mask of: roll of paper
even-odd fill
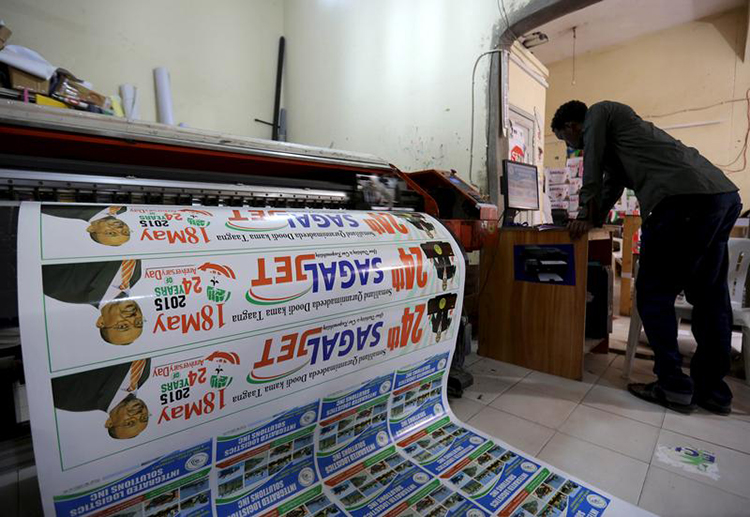
[[[22,346],[37,469],[45,515],[63,517],[107,515],[197,515],[228,516],[255,515],[371,517],[396,514],[464,517],[533,514],[582,515],[589,517],[650,516],[465,423],[452,413],[446,396],[453,354],[459,339],[466,266],[460,246],[440,221],[422,213],[145,205],[93,205],[22,202],[18,223],[19,308]]]
[[[174,125],[174,120],[172,103],[170,77],[168,70],[164,67],[159,67],[154,69],[154,77],[156,93],[158,122],[166,124]]]
[[[131,119],[139,119],[139,113],[138,102],[137,89],[134,85],[125,83],[119,86],[120,95],[122,99],[122,103],[126,118]]]
[[[278,137],[279,141],[286,142],[287,140],[287,112],[285,108],[280,108],[279,124]]]

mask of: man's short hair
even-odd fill
[[[558,108],[551,122],[551,129],[555,131],[564,129],[565,124],[569,122],[578,122],[583,123],[588,108],[586,104],[577,100],[571,100]]]

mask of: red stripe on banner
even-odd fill
[[[427,435],[427,433],[424,429],[396,444],[400,447],[406,447],[417,440]]]
[[[217,468],[225,468],[233,465],[237,463],[248,459],[263,452],[264,452],[270,448],[270,442],[255,449],[246,452],[234,458],[232,458],[224,462],[217,464]]]
[[[140,504],[144,499],[144,495],[141,495],[129,500],[121,502],[114,506],[97,513],[91,515],[91,517],[106,517],[137,504]]]
[[[351,477],[364,470],[364,463],[359,463],[353,467],[330,479],[325,482],[326,486],[332,487]]]
[[[467,465],[471,462],[470,458],[466,457],[440,476],[441,478],[446,479],[450,478]]]
[[[336,422],[353,415],[358,412],[358,408],[353,408],[349,410],[325,421],[321,422],[320,426],[324,427]]]
[[[529,493],[524,490],[522,490],[496,515],[499,517],[510,517],[513,511],[528,497]]]
[[[384,515],[384,517],[395,517],[401,513],[408,508],[408,504],[406,502],[402,502],[393,509]]]
[[[411,384],[400,389],[396,391],[394,391],[394,396],[397,396],[414,388],[420,385],[422,381],[418,381],[416,382]]]

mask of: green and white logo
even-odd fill
[[[657,458],[661,461],[669,465],[680,468],[688,472],[701,474],[710,477],[715,480],[719,479],[719,472],[715,454],[705,450],[690,448],[692,447],[658,445],[656,453]]]

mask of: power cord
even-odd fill
[[[643,115],[642,118],[646,119],[650,119],[661,118],[678,114],[686,113],[691,112],[701,111],[712,108],[727,104],[738,102],[744,102],[748,100],[745,98],[736,98],[718,102],[710,105],[697,107],[693,108],[688,108],[666,113],[661,114],[649,115]]]
[[[473,159],[474,131],[475,109],[475,77],[476,69],[481,58],[487,55],[502,52],[502,49],[494,49],[483,53],[478,56],[475,62],[472,73],[471,100],[471,117],[470,140],[470,152],[469,175],[469,181],[473,186],[478,187],[473,181]],[[506,30],[511,33],[514,39],[519,39],[518,37],[511,28],[508,15],[504,4],[504,0],[497,0],[497,5],[501,15],[504,17],[506,25]]]
[[[748,89],[744,98],[740,98],[730,99],[704,106],[683,109],[671,112],[660,114],[653,114],[640,115],[644,119],[655,119],[686,113],[702,111],[727,104],[739,102],[747,102],[747,113],[748,127],[745,136],[743,146],[735,159],[727,164],[713,164],[728,174],[734,174],[744,171],[747,165],[747,152],[750,145],[750,89]],[[740,159],[744,160],[741,168],[732,170],[728,168],[737,163]],[[554,136],[554,133],[545,133],[544,138]],[[563,144],[563,142],[558,143]]]
[[[744,171],[747,165],[747,153],[750,136],[750,88],[746,92],[745,100],[747,101],[746,111],[747,119],[747,128],[744,140],[743,146],[735,159],[727,165],[716,165],[728,174],[738,173]],[[728,170],[729,167],[737,163],[741,157],[743,161],[742,166],[738,169]]]
[[[470,136],[470,146],[469,150],[470,154],[469,173],[469,182],[474,186],[478,188],[476,184],[473,181],[473,155],[474,137],[475,115],[475,76],[477,67],[480,61],[484,56],[502,52],[502,49],[492,49],[494,50],[486,51],[478,56],[474,64],[472,73],[471,90],[471,114],[470,121],[471,119]]]

